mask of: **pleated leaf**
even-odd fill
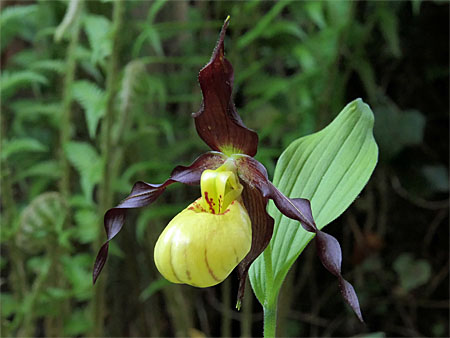
[[[284,151],[279,160],[276,167],[273,183],[282,193],[291,198],[305,198],[311,201],[313,215],[318,228],[321,229],[342,214],[356,198],[368,181],[376,165],[378,156],[378,148],[373,136],[373,130],[374,118],[371,109],[360,98],[348,104],[330,125],[317,133],[303,137],[295,141]],[[275,225],[273,237],[264,255],[271,254],[272,269],[266,269],[263,255],[259,256],[250,268],[249,277],[254,291],[261,304],[276,301],[279,290],[289,269],[307,245],[314,235],[302,228],[298,222],[282,215],[274,205],[270,202],[268,210],[275,221]]]

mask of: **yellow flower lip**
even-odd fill
[[[251,222],[245,207],[238,201],[233,201],[222,214],[217,214],[199,211],[201,197],[177,215],[168,225],[161,234],[155,246],[154,253],[155,264],[160,273],[168,280],[174,283],[183,283],[198,287],[207,287],[215,285],[223,281],[248,253],[251,247],[252,233]]]
[[[250,251],[252,239],[252,228],[250,219],[246,209],[239,201],[243,188],[235,172],[234,160],[230,159],[216,170],[205,170],[201,177],[201,188],[202,196],[177,215],[168,225],[161,234],[155,246],[154,257],[157,268],[164,277],[173,283],[184,283],[199,287],[209,287],[222,282]]]

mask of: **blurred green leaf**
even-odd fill
[[[419,144],[422,142],[425,124],[425,118],[419,111],[399,111],[392,106],[387,105],[375,109],[376,118],[375,129],[375,134],[380,146],[382,156],[384,160],[388,160],[392,158],[404,148],[408,146]]]
[[[84,244],[89,243],[93,243],[98,236],[99,232],[101,229],[99,222],[100,219],[95,211],[91,209],[82,209],[76,211],[74,216],[77,224],[77,228],[75,233],[75,237],[80,243]]]
[[[89,314],[88,309],[75,309],[70,315],[69,319],[64,325],[64,332],[66,336],[76,337],[77,336],[85,336],[91,329],[93,324],[91,318]]]
[[[442,165],[427,165],[422,168],[422,171],[427,180],[430,185],[432,190],[441,192],[445,192],[449,190],[449,180],[448,171],[446,167]]]
[[[1,160],[6,160],[13,155],[18,153],[29,152],[43,152],[47,151],[47,147],[37,140],[30,138],[21,138],[19,139],[13,139],[8,141],[4,141],[2,145]]]
[[[143,302],[147,300],[154,294],[163,288],[170,285],[174,285],[172,283],[163,278],[160,279],[152,282],[151,282],[147,288],[143,290],[139,296],[139,301]]]
[[[319,230],[324,227],[345,211],[358,195],[366,184],[372,173],[377,162],[378,150],[372,133],[374,120],[373,114],[368,105],[357,99],[347,105],[335,119],[324,129],[316,133],[296,140],[283,152],[277,164],[273,181],[276,187],[287,196],[293,198],[300,197],[310,199],[313,214]],[[305,231],[298,222],[283,216],[271,203],[267,209],[275,221],[274,233],[268,248],[252,265],[249,272],[250,281],[257,297],[262,304],[276,300],[280,288],[288,271],[314,235]],[[263,255],[267,252],[271,252],[273,275],[268,275],[265,266]],[[270,277],[273,282],[273,290],[266,289],[267,281]]]
[[[422,0],[411,0],[411,4],[414,15],[419,15],[420,13],[421,6],[422,2]]]
[[[93,139],[95,138],[96,134],[97,127],[100,119],[104,116],[106,107],[106,96],[103,90],[93,83],[88,81],[77,81],[73,86],[73,93],[75,100],[79,102],[82,107],[84,108],[86,120],[89,132],[89,136]]]
[[[292,0],[284,0],[282,1],[275,2],[273,7],[261,18],[257,22],[256,26],[239,38],[237,44],[238,49],[243,49],[256,39],[263,35],[266,30],[270,30],[270,25],[279,14]]]
[[[382,33],[388,44],[391,54],[397,58],[401,56],[401,51],[399,38],[398,25],[398,20],[397,16],[390,6],[390,4],[383,6],[377,6],[377,13],[379,17],[378,21],[379,27]]]
[[[418,287],[427,283],[431,276],[431,267],[427,260],[421,259],[415,260],[411,253],[403,253],[393,262],[393,267],[397,274],[399,278],[400,282],[400,286],[404,292],[409,292]]]
[[[22,71],[3,71],[0,78],[0,92],[2,92],[2,99],[5,100],[15,93],[15,91],[22,88],[31,86],[35,84],[47,85],[48,81],[46,77],[36,72],[26,70]]]
[[[91,298],[93,293],[92,284],[91,274],[92,262],[92,258],[90,254],[84,253],[68,256],[64,256],[61,258],[62,264],[64,268],[64,274],[67,278],[71,285],[74,295],[77,300],[87,300]]]
[[[110,20],[103,16],[99,15],[94,15],[90,14],[83,17],[84,24],[84,28],[86,32],[89,42],[90,46],[92,52],[91,57],[93,63],[96,64],[98,63],[102,65],[107,57],[111,54],[112,49],[111,32],[111,24]]]
[[[30,70],[41,71],[50,71],[58,73],[63,74],[65,69],[65,65],[64,61],[60,60],[53,59],[49,60],[39,60],[34,62],[29,65]]]
[[[7,318],[19,310],[19,303],[14,297],[11,293],[2,292],[1,295],[2,304],[1,308],[1,312],[2,318]]]
[[[305,5],[305,9],[308,15],[311,19],[319,28],[323,29],[326,25],[326,23],[324,15],[324,8],[325,2],[316,1],[312,1],[310,2],[306,2]]]
[[[24,27],[20,24],[23,24],[23,19],[28,17],[32,17],[37,12],[38,8],[38,4],[32,4],[24,6],[13,6],[2,8],[2,11],[0,13],[0,31],[2,32],[1,47],[1,52],[5,48],[11,39],[18,34],[18,32]]]
[[[353,11],[354,3],[350,1],[323,1],[327,8],[327,13],[330,18],[331,25],[338,29],[342,28],[348,24],[354,19],[353,15]]]
[[[14,177],[14,181],[21,181],[29,177],[49,177],[55,179],[55,180],[60,178],[61,172],[60,163],[54,160],[45,161],[39,162],[26,169],[22,171]]]
[[[93,194],[93,190],[96,184],[100,182],[101,179],[103,162],[94,147],[88,143],[84,142],[70,142],[64,146],[66,156],[70,162],[77,170],[81,178],[81,186],[86,200],[92,202]]]

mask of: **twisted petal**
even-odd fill
[[[209,62],[200,72],[198,77],[203,96],[202,106],[199,112],[193,115],[197,131],[200,137],[214,150],[221,151],[225,153],[240,153],[254,156],[257,151],[258,137],[256,133],[245,126],[237,112],[231,97],[234,78],[233,69],[231,64],[224,56],[224,43],[225,33],[228,26],[228,18],[222,28],[219,39]]]
[[[342,277],[341,270],[342,253],[338,241],[332,236],[323,232],[317,228],[313,218],[310,202],[308,200],[300,198],[289,198],[284,195],[267,179],[267,175],[264,166],[254,159],[246,156],[236,160],[240,178],[249,185],[254,187],[260,191],[263,197],[272,199],[279,210],[286,216],[292,219],[299,221],[305,230],[316,234],[318,255],[322,263],[326,269],[338,278],[340,289],[345,301],[349,304],[361,321],[363,321],[357,296],[352,285]]]
[[[255,259],[262,253],[269,243],[273,233],[274,223],[274,219],[267,214],[266,209],[268,198],[263,197],[260,191],[246,183],[242,182],[243,187],[242,198],[250,218],[252,226],[252,239],[251,250],[241,262],[238,267],[239,285],[237,301],[237,308],[240,308],[241,301],[244,296],[245,284],[249,268]]]
[[[104,225],[107,236],[107,240],[100,249],[95,261],[93,271],[93,282],[95,283],[106,261],[108,253],[109,241],[113,239],[122,228],[124,222],[127,209],[144,207],[154,202],[164,191],[166,187],[173,183],[177,182],[192,185],[199,184],[202,172],[206,169],[216,169],[224,162],[224,158],[219,154],[215,152],[211,152],[203,154],[199,157],[188,167],[182,166],[177,166],[172,172],[170,178],[161,184],[151,184],[140,181],[135,183],[129,196],[126,198],[115,207],[108,210],[104,217]]]

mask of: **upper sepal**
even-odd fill
[[[218,41],[211,58],[207,65],[201,70],[198,77],[203,96],[203,100],[201,108],[198,112],[194,114],[195,124],[198,134],[212,149],[226,153],[240,153],[254,156],[257,151],[258,137],[256,133],[245,126],[237,112],[231,97],[233,85],[234,77],[233,69],[231,63],[224,57],[224,42],[225,34],[229,21],[229,17],[224,23]]]

